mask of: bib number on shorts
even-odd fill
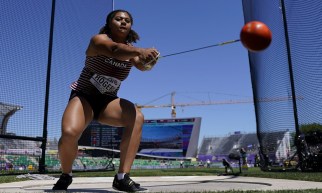
[[[121,82],[121,81],[115,78],[108,76],[101,75],[95,74],[91,77],[90,81],[102,94],[107,93],[109,93],[113,92],[120,86]]]

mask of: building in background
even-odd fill
[[[7,124],[10,117],[16,112],[21,109],[22,109],[22,106],[15,105],[9,104],[7,104],[0,102],[0,134],[3,135],[7,134]]]
[[[237,155],[234,157],[240,157],[240,149],[246,149],[247,162],[251,166],[255,164],[255,158],[258,157],[260,144],[256,133],[242,133],[238,131],[224,137],[204,137],[200,146],[198,154],[198,160],[203,161],[208,159],[214,162],[221,163],[223,159],[230,160],[231,155]],[[290,158],[291,146],[291,139],[289,130],[284,132],[273,132],[265,134],[262,140],[270,139],[267,143],[270,148],[270,153],[268,156],[268,160],[276,160],[271,163],[272,164],[280,165]]]

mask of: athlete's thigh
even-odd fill
[[[65,131],[80,133],[84,130],[91,121],[93,118],[94,114],[92,109],[90,105],[85,99],[81,97],[76,96],[70,100],[64,112],[62,120],[62,130]]]
[[[119,98],[112,100],[108,105],[107,103],[106,107],[101,112],[98,119],[99,122],[102,123],[113,126],[124,126],[136,118],[136,109],[135,105],[131,102],[125,99]]]

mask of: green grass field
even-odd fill
[[[134,177],[143,176],[194,176],[217,175],[224,174],[224,170],[221,168],[186,168],[182,169],[168,169],[150,170],[146,169],[142,170],[132,170],[130,175]],[[249,169],[240,173],[235,173],[235,175],[252,177],[256,177],[282,179],[300,180],[322,182],[322,172],[294,172],[289,171],[281,172],[264,172],[257,168],[249,168]],[[218,192],[214,191],[213,193],[239,193],[237,192],[246,193],[322,193],[322,189],[314,189],[310,190],[297,190],[263,191],[222,191]],[[74,177],[112,177],[115,175],[115,171],[103,171],[99,172],[74,172]],[[4,183],[18,181],[27,180],[25,179],[17,179],[15,175],[10,175],[6,176],[0,176],[0,183]],[[49,173],[48,175],[57,177],[61,174],[56,173],[52,174]],[[212,193],[212,191],[208,191],[207,193]],[[238,171],[236,168],[236,172]]]

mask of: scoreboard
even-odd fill
[[[121,140],[122,133],[124,128],[122,127],[115,127],[101,124],[97,122],[93,121],[85,130],[82,135],[79,141],[79,145],[108,148],[113,149],[119,149],[119,147]]]
[[[191,117],[193,118],[153,119],[145,120],[143,125],[141,142],[138,153],[152,156],[175,157],[196,157],[201,121],[201,117]],[[122,127],[115,127],[101,124],[97,122],[92,122],[86,129],[79,141],[79,145],[87,146],[108,148],[110,149],[119,150],[120,148],[121,139],[124,128]]]

